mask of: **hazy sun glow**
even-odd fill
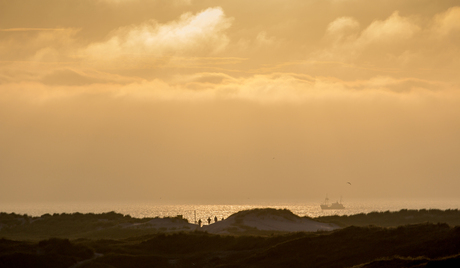
[[[264,200],[321,200],[326,193],[354,198],[381,197],[453,197],[460,186],[460,75],[460,6],[457,1],[383,0],[368,1],[304,0],[267,1],[217,0],[104,0],[94,1],[48,0],[38,1],[5,1],[0,9],[0,201],[157,200],[207,202],[232,202],[249,198]],[[346,187],[346,181],[353,181],[353,187]]]

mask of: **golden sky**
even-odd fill
[[[226,203],[264,200],[273,201],[322,200],[327,193],[332,198],[443,198],[457,197],[460,181],[460,5],[459,0],[269,0],[263,1],[229,0],[0,0],[0,201],[139,201]]]

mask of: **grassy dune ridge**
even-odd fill
[[[379,212],[363,213],[352,215],[346,215],[340,216],[336,215],[330,216],[325,216],[314,218],[314,220],[324,222],[336,224],[343,227],[350,226],[365,226],[372,225],[384,227],[391,227],[403,225],[429,222],[436,223],[446,223],[453,226],[460,225],[460,211],[456,209],[441,210],[437,209],[429,209],[411,210],[403,209],[396,212],[384,211],[386,212]]]
[[[0,213],[0,237],[23,240],[40,239],[45,239],[50,237],[65,238],[124,238],[165,231],[165,227],[159,227],[150,223],[155,220],[165,222],[173,230],[178,229],[176,225],[185,227],[178,230],[187,230],[188,224],[187,220],[176,217],[174,218],[133,218],[129,215],[125,215],[113,212],[97,214],[90,213],[86,214],[79,213],[46,214],[39,217],[34,217],[26,215]]]
[[[89,213],[85,214],[79,213],[45,214],[39,217],[9,213],[0,213],[0,237],[21,240],[34,240],[46,239],[51,237],[76,239],[77,238],[105,238],[118,239],[165,232],[193,231],[198,227],[179,217],[155,218],[137,218],[113,212],[98,214]],[[367,226],[371,225],[383,227],[392,227],[411,224],[426,223],[444,223],[454,226],[460,225],[460,213],[457,209],[453,210],[424,209],[420,210],[402,210],[395,212],[373,212],[366,214],[359,214],[347,216],[326,216],[314,218],[300,217],[285,209],[278,209],[267,208],[242,211],[234,214],[227,219],[233,218],[235,222],[234,226],[240,227],[234,234],[247,234],[260,235],[278,233],[275,231],[265,232],[254,227],[244,226],[243,219],[252,216],[256,216],[263,220],[266,217],[275,216],[280,219],[290,222],[301,219],[309,219],[316,222],[335,224],[341,227],[354,226]]]

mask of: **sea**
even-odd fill
[[[40,216],[44,214],[78,213],[103,213],[112,211],[137,218],[174,217],[180,215],[192,223],[200,219],[204,220],[216,217],[219,219],[224,219],[235,213],[241,211],[262,208],[287,209],[299,216],[315,218],[320,216],[365,214],[373,212],[398,211],[402,209],[416,210],[425,209],[438,209],[442,210],[451,209],[459,209],[460,205],[460,199],[450,199],[446,200],[438,199],[419,199],[363,200],[346,200],[341,203],[346,207],[342,210],[322,210],[320,207],[321,201],[287,202],[259,202],[243,204],[161,204],[146,202],[66,202],[62,203],[58,202],[30,203],[0,203],[0,212],[22,214],[26,214],[30,216]]]

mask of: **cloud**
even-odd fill
[[[421,30],[420,27],[413,22],[408,18],[400,16],[396,10],[389,18],[384,21],[375,21],[364,30],[359,38],[356,42],[366,45],[372,43],[390,43],[401,42],[408,39],[412,38],[415,34]]]
[[[273,37],[269,37],[265,31],[262,31],[261,33],[260,31],[256,37],[256,43],[261,46],[267,45],[271,45],[275,42],[275,38]]]
[[[378,87],[371,83],[357,86],[357,90],[372,88],[377,91],[397,92],[432,89],[460,64],[458,48],[453,41],[449,48],[443,40],[454,37],[458,31],[455,24],[460,8],[454,7],[435,15],[421,19],[404,12],[389,10],[380,14],[378,19],[366,22],[362,14],[357,14],[353,17],[340,15],[331,17],[313,28],[323,31],[324,38],[316,47],[310,39],[306,41],[293,25],[302,22],[304,29],[308,22],[299,17],[289,9],[294,18],[278,29],[278,24],[256,25],[249,15],[230,9],[228,4],[223,5],[231,18],[219,7],[203,9],[201,5],[193,5],[195,13],[183,13],[184,8],[164,7],[169,11],[169,16],[116,28],[98,43],[80,39],[83,34],[79,28],[14,28],[1,32],[0,55],[4,61],[32,61],[38,64],[6,63],[1,68],[0,83],[35,82],[57,87],[65,86],[72,87],[103,83],[120,85],[126,88],[130,85],[136,91],[139,87],[141,94],[163,98],[159,90],[152,95],[147,85],[165,88],[178,94],[178,98],[193,98],[194,94],[211,99],[213,94],[229,97],[255,99],[255,90],[246,85],[252,85],[261,93],[261,99],[287,99],[298,100],[310,95],[307,90],[322,87],[336,86],[338,91],[353,89],[346,81],[370,81],[374,79],[391,78],[393,82]],[[440,66],[448,70],[439,75],[433,70]],[[458,80],[456,74],[446,78],[453,83]],[[407,89],[399,86],[405,78]],[[418,79],[431,83],[408,82]],[[305,80],[298,78],[305,74],[311,78]],[[339,83],[323,77],[335,77]],[[169,93],[164,95],[166,99],[175,97]],[[114,77],[106,77],[107,72],[111,72]],[[113,78],[118,75],[124,79]],[[239,86],[247,88],[240,91]],[[131,1],[137,5],[140,1]]]
[[[142,0],[98,0],[98,1],[107,3],[118,4],[126,4],[126,3],[130,4],[134,2],[139,2]],[[172,2],[176,5],[190,5],[192,4],[192,0],[167,0],[171,2]]]
[[[6,200],[17,200],[30,195],[29,200],[40,197],[57,200],[68,197],[58,193],[72,193],[73,198],[83,200],[93,194],[95,199],[130,197],[148,199],[166,192],[170,197],[193,198],[210,194],[222,197],[237,192],[290,198],[314,196],[316,189],[330,189],[331,178],[350,177],[362,182],[364,196],[395,194],[394,186],[425,185],[427,195],[435,181],[454,196],[459,172],[460,66],[460,7],[453,0],[431,1],[429,5],[416,4],[417,0],[405,1],[332,0],[322,1],[290,0],[286,1],[184,0],[22,0],[18,1],[2,1],[0,39],[0,176],[7,179],[1,197]],[[373,181],[392,181],[386,189],[371,189]],[[273,185],[258,192],[247,185],[263,185]],[[284,191],[279,191],[280,180],[289,178]],[[276,166],[271,159],[276,154]]]
[[[135,25],[121,28],[112,33],[109,39],[105,42],[92,44],[83,51],[83,55],[87,57],[91,60],[111,61],[128,57],[132,60],[141,60],[152,57],[194,55],[193,56],[214,54],[224,49],[230,41],[225,32],[231,25],[232,19],[226,17],[222,9],[218,7],[216,8],[209,8],[195,15],[188,13],[183,14],[178,20],[164,24],[160,24],[152,20],[139,25]]]
[[[412,78],[396,78],[388,76],[377,76],[367,80],[361,80],[349,82],[344,82],[347,89],[354,90],[364,90],[369,92],[374,91],[378,92],[399,93],[407,96],[413,94],[415,95],[420,94],[424,94],[429,95],[448,90],[450,89],[449,85],[446,83],[434,81]]]
[[[345,34],[346,35],[353,33],[357,30],[359,29],[360,25],[358,21],[354,18],[350,17],[341,17],[336,19],[328,25],[326,32],[327,35],[337,40],[342,38]]]
[[[2,37],[0,40],[0,59],[10,61],[68,61],[72,56],[72,52],[75,47],[75,37],[80,30],[75,28],[11,28],[2,32]]]
[[[419,26],[410,20],[409,18],[401,17],[396,10],[392,15],[385,20],[376,20],[359,33],[358,31],[360,24],[355,18],[349,17],[341,17],[336,19],[329,24],[325,35],[326,41],[331,43],[327,49],[319,53],[326,58],[334,58],[338,57],[342,59],[352,59],[368,52],[372,54],[397,53],[401,52],[400,47],[407,45],[406,41],[409,40],[421,30]],[[377,48],[379,51],[375,51]]]
[[[454,70],[460,66],[458,42],[460,42],[460,27],[457,22],[460,18],[460,7],[454,7],[445,11],[423,19],[415,16],[401,16],[398,11],[394,11],[390,16],[383,20],[375,20],[361,30],[357,18],[349,17],[340,17],[330,22],[324,34],[323,46],[310,54],[310,60],[336,62],[337,70],[324,69],[331,75],[334,71],[343,78],[347,76],[354,78],[367,79],[376,76],[388,75],[400,77],[400,76],[425,78],[430,77],[435,80],[447,79],[458,83],[458,76],[454,75]]]
[[[35,102],[51,102],[62,99],[100,95],[110,99],[134,100],[142,102],[168,102],[197,101],[236,100],[248,102],[267,104],[278,104],[283,103],[298,104],[321,100],[371,100],[376,98],[393,99],[414,99],[450,96],[455,95],[452,86],[447,83],[411,78],[395,78],[387,76],[378,76],[363,80],[346,81],[330,77],[314,77],[306,75],[283,73],[276,73],[236,78],[223,73],[198,73],[186,76],[177,76],[171,83],[160,79],[131,81],[125,78],[87,72],[76,71],[69,69],[55,72],[43,78],[41,83],[33,82],[11,83],[0,84],[0,101],[23,100]]]
[[[181,78],[179,78],[180,82],[184,84],[187,88],[196,87],[194,88],[201,87],[207,87],[222,84],[230,81],[234,81],[236,79],[229,75],[222,73],[210,73],[206,72],[208,73],[198,73],[188,76]]]
[[[451,34],[459,34],[460,32],[460,7],[452,7],[445,12],[437,15],[435,18],[435,28],[434,30],[440,35],[445,36]]]
[[[75,70],[68,68],[58,69],[53,72],[46,75],[42,77],[40,81],[45,85],[56,86],[85,86],[93,84],[119,84],[119,85],[132,83],[135,82],[135,79],[118,76],[100,72],[92,71]]]
[[[6,29],[0,29],[0,32],[21,32],[38,31],[64,31],[67,29],[63,28],[10,28]]]

